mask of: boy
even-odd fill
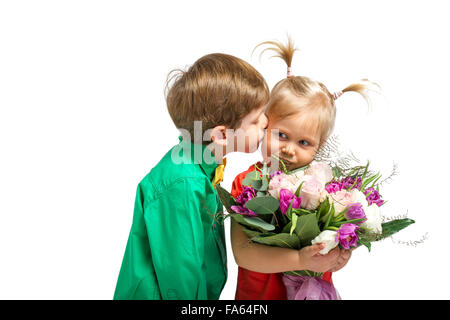
[[[227,276],[225,240],[223,223],[217,222],[217,215],[223,208],[215,190],[215,184],[220,182],[223,171],[222,158],[229,152],[254,152],[263,138],[267,120],[264,114],[264,107],[269,98],[269,90],[263,77],[252,67],[241,59],[225,54],[209,54],[199,59],[186,71],[179,71],[168,79],[167,88],[171,82],[166,98],[169,113],[175,125],[183,133],[179,144],[173,147],[138,185],[132,226],[113,299],[218,299],[226,281]]]

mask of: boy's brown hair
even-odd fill
[[[269,99],[270,93],[266,82],[260,73],[249,64],[241,59],[230,55],[219,53],[204,55],[185,71],[178,69],[171,71],[167,77],[166,88],[166,99],[168,111],[176,127],[187,130],[194,139],[194,121],[202,121],[202,136],[205,131],[219,125],[224,125],[232,129],[237,129],[241,124],[242,119],[252,111],[266,104]]]

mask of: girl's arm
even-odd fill
[[[262,273],[276,273],[297,270],[309,270],[317,272],[325,272],[334,268],[337,266],[340,253],[340,249],[337,247],[326,255],[320,255],[319,251],[323,249],[324,244],[316,244],[311,246],[305,247],[300,250],[268,246],[251,242],[238,223],[231,219],[231,241],[233,253],[236,263],[240,266],[246,269]]]
[[[338,260],[341,250],[337,247],[326,255],[320,255],[318,252],[323,248],[323,244],[317,244],[303,248],[299,250],[268,246],[251,242],[238,223],[231,219],[231,241],[233,253],[236,263],[243,268],[253,271],[264,273],[276,273],[297,270],[309,270],[319,272],[325,272],[331,270],[337,270],[347,262],[349,257],[342,257]],[[254,166],[250,166],[248,170],[241,173],[233,181],[231,194],[236,198],[242,191],[242,181],[249,172],[254,170]]]

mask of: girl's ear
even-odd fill
[[[222,125],[221,125],[214,127],[211,132],[211,140],[218,145],[220,145],[226,147],[227,145],[227,127]]]

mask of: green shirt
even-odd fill
[[[223,222],[214,215],[224,209],[211,182],[218,164],[210,151],[204,146],[182,141],[180,136],[180,143],[171,149],[138,185],[132,224],[113,299],[218,299],[227,279],[226,248]]]

